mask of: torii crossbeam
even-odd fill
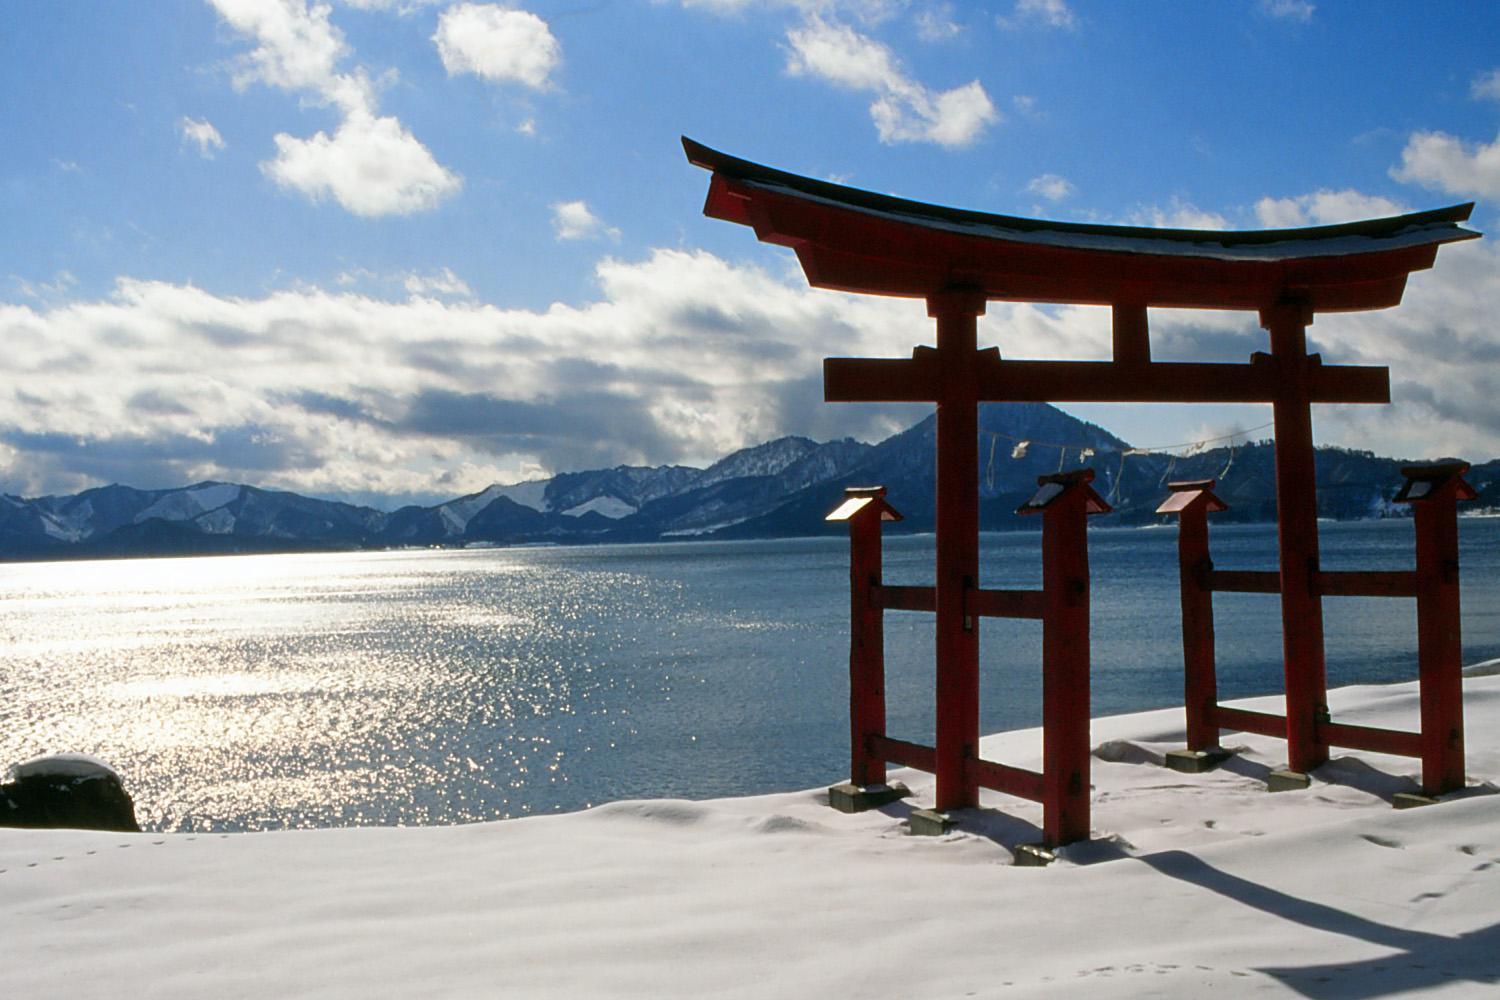
[[[831,402],[934,402],[937,410],[936,556],[936,807],[941,810],[977,805],[978,782],[965,761],[978,759],[978,626],[970,608],[978,582],[978,404],[983,401],[1259,402],[1273,405],[1289,768],[1303,772],[1327,760],[1328,746],[1317,730],[1326,708],[1311,403],[1389,403],[1389,374],[1385,367],[1329,366],[1307,351],[1306,330],[1317,312],[1381,309],[1399,304],[1409,272],[1432,267],[1440,245],[1480,235],[1461,227],[1473,205],[1332,226],[1247,232],[1152,229],[1039,221],[947,208],[862,191],[750,163],[683,139],[689,161],[713,172],[704,214],[752,227],[760,240],[793,248],[811,286],[852,292],[922,298],[936,324],[936,347],[917,347],[909,359],[826,359],[825,398]],[[1108,361],[1013,361],[977,344],[977,322],[989,300],[1109,305],[1113,315],[1113,358]],[[1161,363],[1151,359],[1148,317],[1149,307],[1254,310],[1270,337],[1270,352],[1254,354],[1248,364]]]

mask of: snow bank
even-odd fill
[[[1234,735],[1242,753],[1213,774],[1182,776],[1155,763],[1183,739],[1179,710],[1094,720],[1094,837],[1045,870],[1011,866],[1011,848],[1038,839],[1039,807],[992,793],[948,837],[905,836],[904,815],[932,799],[930,776],[898,771],[916,798],[853,817],[827,809],[823,790],[733,800],[619,802],[582,813],[457,827],[335,830],[213,836],[0,830],[0,936],[5,995],[25,998],[146,996],[453,997],[915,997],[1496,996],[1500,984],[1500,795],[1463,794],[1432,808],[1394,811],[1389,796],[1415,786],[1416,762],[1373,754],[1341,755],[1317,773],[1309,791],[1267,794],[1263,777],[1285,760],[1278,740]],[[1485,792],[1500,775],[1500,676],[1466,680],[1470,783]],[[1361,725],[1414,726],[1415,685],[1333,691],[1335,716]],[[1033,729],[985,738],[985,756],[1032,767],[1041,751]],[[1275,708],[1280,699],[1253,699],[1244,706]]]

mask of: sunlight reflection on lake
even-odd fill
[[[121,769],[148,829],[191,830],[462,822],[576,808],[621,797],[726,795],[811,786],[841,778],[847,741],[847,549],[841,538],[759,542],[434,552],[424,551],[0,565],[0,767],[45,751],[96,753]],[[1181,703],[1174,531],[1092,531],[1094,714]],[[1334,684],[1414,676],[1411,602],[1329,604],[1329,676]],[[981,726],[987,731],[1037,724],[1040,634],[1034,623],[985,622]],[[1225,697],[1280,690],[1275,598],[1232,594],[1220,605],[1221,689]],[[888,616],[888,696],[893,736],[931,739],[931,616],[894,612]],[[1500,522],[1464,522],[1465,650],[1470,659],[1500,656]],[[1325,566],[1409,567],[1410,525],[1328,525]],[[1036,586],[1040,579],[1037,535],[985,536],[982,586]],[[1215,559],[1222,567],[1271,568],[1275,529],[1246,525],[1215,532]],[[895,584],[930,581],[932,538],[907,536],[887,541],[887,579]]]

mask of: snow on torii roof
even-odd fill
[[[1384,308],[1400,302],[1408,272],[1431,267],[1440,245],[1481,235],[1458,225],[1469,218],[1473,203],[1388,218],[1295,229],[1244,231],[1161,229],[1036,220],[943,207],[865,191],[794,174],[729,156],[683,137],[688,161],[713,172],[705,215],[753,227],[760,240],[794,248],[811,285],[855,292],[923,297],[953,286],[978,287],[991,299],[1259,310],[1287,300],[1301,301],[1316,311]]]

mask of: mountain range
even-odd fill
[[[549,479],[490,488],[432,506],[409,506],[390,512],[238,484],[206,482],[174,489],[142,490],[116,484],[69,495],[27,499],[0,493],[0,560],[440,546],[638,542],[698,538],[760,538],[823,534],[843,530],[822,520],[848,485],[887,485],[890,501],[906,518],[891,530],[931,531],[934,513],[935,417],[931,416],[878,444],[786,437],[735,452],[705,469],[683,466],[621,467],[560,474]],[[1218,494],[1231,505],[1219,520],[1274,521],[1274,447],[1266,442],[1206,450],[1187,456],[1137,451],[1113,434],[1044,403],[993,403],[980,407],[981,525],[988,530],[1035,526],[1014,515],[1015,508],[1034,492],[1037,475],[1088,465],[1096,470],[1095,486],[1116,509],[1094,523],[1149,524],[1170,480],[1219,478]],[[1338,448],[1318,449],[1319,515],[1341,519],[1389,516],[1400,512],[1389,502],[1402,482],[1401,461]],[[1499,459],[1473,468],[1468,479],[1481,492],[1477,507],[1500,507]]]

